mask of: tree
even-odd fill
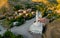
[[[12,32],[7,30],[4,34],[2,38],[23,38],[23,36],[21,35],[16,35],[12,33]]]
[[[21,5],[15,5],[14,7],[14,11],[15,10],[23,9],[23,6]]]
[[[0,37],[1,38],[2,38],[1,34]]]
[[[32,4],[27,2],[26,2],[23,4],[25,5],[25,9],[31,8],[32,6]]]
[[[4,34],[3,38],[15,38],[16,37],[12,32],[7,30]]]
[[[23,36],[22,35],[18,35],[18,36],[15,37],[17,38],[23,38]]]

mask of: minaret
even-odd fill
[[[38,19],[41,18],[42,18],[41,11],[40,13],[37,9],[36,14],[36,24],[38,24]],[[41,22],[40,21],[40,23],[41,23]]]
[[[38,24],[38,9],[36,12],[36,24]]]

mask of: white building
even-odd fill
[[[41,34],[42,36],[43,24],[42,22],[38,22],[38,19],[39,17],[42,18],[41,12],[40,14],[37,10],[36,12],[36,22],[31,25],[29,29],[30,32],[36,34]]]

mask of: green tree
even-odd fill
[[[12,32],[7,30],[4,34],[3,38],[15,38],[15,36]]]
[[[1,38],[2,38],[1,34],[0,37]]]
[[[16,5],[15,7],[14,5],[14,10],[24,9],[23,8],[23,6],[21,5]]]
[[[23,38],[23,36],[22,35],[18,35],[18,36],[15,37],[17,38]]]

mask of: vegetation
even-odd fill
[[[12,32],[7,30],[2,37],[0,34],[0,38],[23,38],[23,36],[21,35],[16,35],[12,33]]]
[[[23,9],[23,6],[21,5],[15,5],[14,8],[15,11],[22,9]]]
[[[15,37],[17,38],[23,38],[23,36],[22,35],[18,35],[18,36]]]
[[[24,23],[25,22],[25,18],[24,20],[23,16],[19,16],[16,20],[17,21],[21,24],[20,25]]]
[[[4,34],[3,38],[15,38],[15,36],[12,32],[8,31],[7,30]]]
[[[2,38],[1,34],[0,37],[1,38]]]

